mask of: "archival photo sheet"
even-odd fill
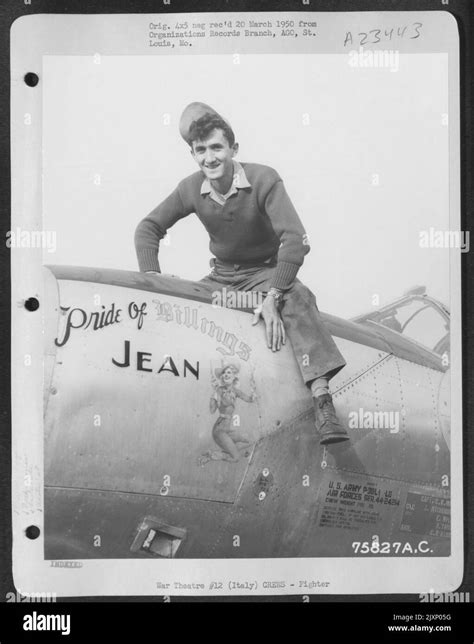
[[[230,596],[414,593],[427,596],[456,590],[463,577],[461,310],[461,256],[469,250],[469,234],[460,230],[459,41],[456,20],[447,12],[259,12],[172,13],[167,14],[27,15],[11,26],[12,225],[8,235],[12,266],[12,480],[14,581],[21,593],[51,593],[58,597],[179,595]]]

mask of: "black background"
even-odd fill
[[[170,603],[164,603],[163,597],[58,598],[57,603],[5,603],[8,592],[16,592],[12,577],[11,544],[11,421],[10,398],[10,259],[9,250],[3,242],[0,246],[0,302],[1,322],[0,331],[1,413],[0,434],[0,644],[17,640],[104,641],[127,640],[131,641],[196,640],[244,641],[251,640],[327,641],[348,640],[398,640],[399,636],[387,632],[387,625],[393,623],[393,614],[451,614],[451,621],[430,623],[451,623],[452,633],[403,637],[403,641],[459,641],[474,642],[474,627],[471,623],[472,604],[438,604],[420,603],[418,595],[334,596],[310,595],[310,603],[303,603],[302,596],[222,597],[218,598],[172,597]],[[1,110],[0,139],[0,235],[5,236],[10,227],[10,25],[19,16],[42,13],[77,14],[112,13],[164,13],[249,11],[449,11],[457,20],[460,40],[461,122],[461,230],[471,230],[473,205],[472,182],[472,21],[474,3],[467,0],[450,0],[447,6],[439,0],[311,0],[309,5],[303,5],[301,0],[272,1],[216,0],[171,0],[171,5],[164,5],[162,0],[32,0],[29,6],[22,0],[1,1],[0,14],[0,92]],[[462,254],[463,334],[463,383],[465,528],[465,575],[459,592],[470,592],[474,602],[472,541],[474,537],[473,436],[474,382],[472,364],[474,337],[473,256],[471,252]],[[71,635],[26,633],[22,629],[23,615],[35,611],[43,613],[71,613]]]

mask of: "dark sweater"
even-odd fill
[[[280,176],[273,168],[259,164],[241,163],[251,187],[239,189],[237,193],[229,197],[223,206],[217,203],[207,194],[201,195],[200,191],[204,175],[199,171],[183,179],[174,191],[145,218],[138,224],[135,235],[135,243],[140,271],[160,271],[158,259],[159,242],[173,224],[192,213],[196,213],[210,235],[210,252],[223,263],[244,265],[259,264],[278,253],[278,260],[270,286],[286,290],[292,284],[309,248],[303,226],[288,196]]]

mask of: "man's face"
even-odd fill
[[[232,160],[238,149],[238,144],[236,143],[232,146],[230,146],[222,130],[218,129],[214,129],[206,140],[202,141],[193,141],[192,146],[192,155],[205,175],[210,180],[218,180],[225,176],[229,176],[233,174],[233,164]]]

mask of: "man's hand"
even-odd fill
[[[252,321],[252,325],[256,325],[261,317],[263,318],[266,329],[266,335],[268,348],[270,348],[274,351],[278,351],[286,341],[286,335],[283,323],[279,314],[277,306],[274,297],[267,295],[262,305],[256,308],[254,312],[254,316]]]

